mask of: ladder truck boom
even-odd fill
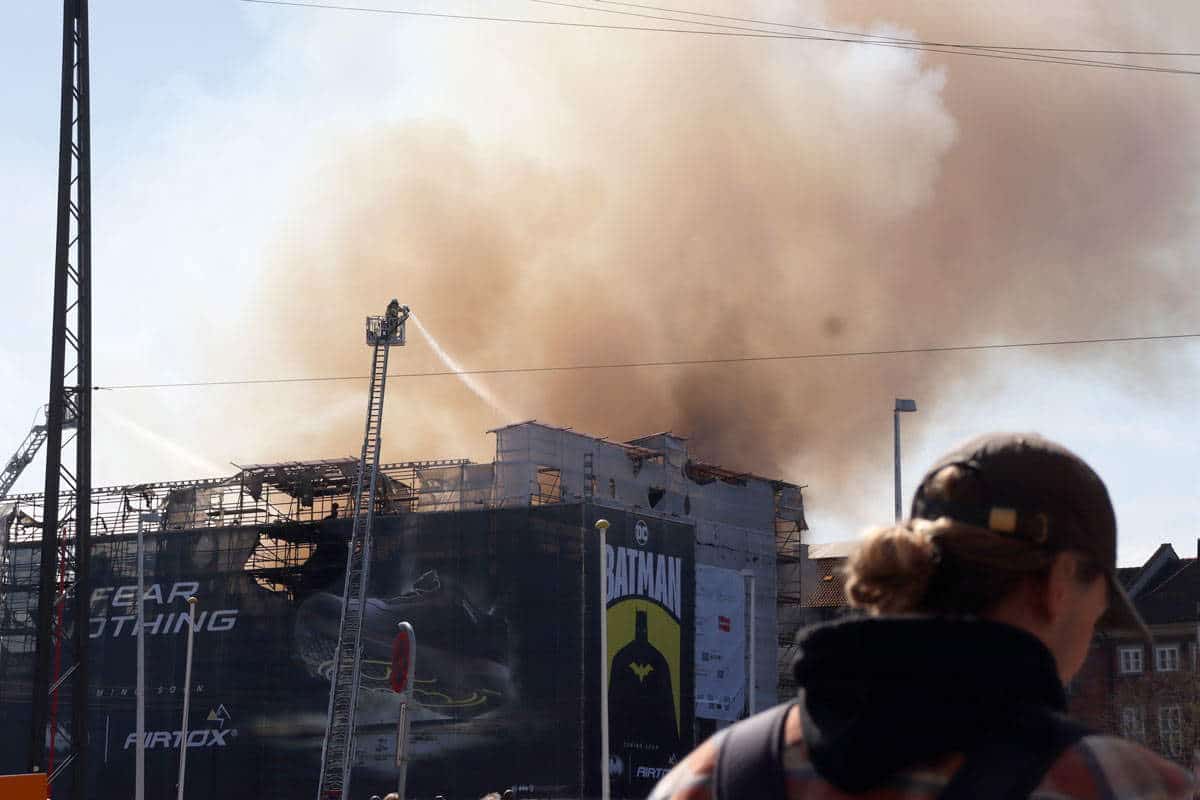
[[[334,655],[326,729],[323,744],[317,800],[346,800],[349,796],[354,747],[354,723],[360,678],[362,625],[367,596],[371,549],[371,535],[375,506],[389,347],[405,344],[405,324],[411,311],[393,298],[383,316],[371,316],[366,319],[366,342],[373,352],[365,430],[354,498],[354,516],[347,557],[339,633]]]
[[[46,410],[44,406],[37,414],[28,434],[14,454],[9,460],[0,474],[0,501],[6,497],[24,470],[33,460],[48,436],[48,431],[46,421]],[[64,421],[64,427],[70,424],[70,420]]]

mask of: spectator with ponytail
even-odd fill
[[[1195,786],[1192,775],[1136,744],[1089,731],[1066,716],[1066,685],[1082,667],[1097,622],[1106,612],[1113,623],[1149,634],[1116,577],[1116,521],[1106,488],[1094,471],[1069,450],[1037,436],[992,435],[969,442],[938,461],[919,484],[908,520],[870,533],[846,564],[846,596],[864,615],[803,631],[795,671],[800,697],[723,730],[700,746],[659,783],[650,800],[727,800],[734,798],[942,800],[1043,798],[1191,800]]]

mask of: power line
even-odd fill
[[[1128,69],[1138,71],[1155,71],[1200,74],[1200,72],[1150,65],[1141,65],[1066,56],[1057,56],[1034,52],[1032,47],[1027,49],[927,41],[878,36],[840,30],[786,25],[782,23],[758,23],[834,33],[859,38],[842,38],[826,36],[798,35],[786,38],[888,47],[960,55],[971,55],[1001,59]],[[734,26],[730,25],[593,7],[555,0],[525,0],[530,3],[670,22],[676,22],[750,33],[778,33],[764,28]],[[638,8],[653,8],[674,13],[690,13],[639,5]]]
[[[591,0],[596,3],[694,16],[809,31],[861,37],[900,43],[933,46],[1005,51],[1054,52],[1118,55],[1139,55],[1181,57],[1200,57],[1200,52],[1178,51],[1103,49],[957,43],[941,42],[886,36],[818,26],[807,26],[773,21],[722,15],[683,9],[678,9],[612,0]]]
[[[389,9],[292,0],[242,0],[240,2],[277,6],[444,19],[452,20],[519,24],[586,29],[701,35],[705,36],[762,39],[816,41],[886,47],[1003,60],[1054,64],[1129,71],[1139,71],[1196,76],[1200,75],[1200,71],[1168,67],[1053,56],[1031,53],[1022,54],[1018,51],[1002,51],[985,48],[975,49],[958,49],[949,45],[942,47],[918,45],[895,41],[768,32],[752,32],[740,30],[721,30],[651,26],[626,26],[542,19],[473,15],[398,9]],[[693,21],[671,19],[686,24],[705,24]],[[586,10],[598,10],[585,7],[572,6]]]
[[[1008,343],[939,346],[816,353],[610,363],[473,369],[460,371],[448,370],[388,374],[388,378],[420,378],[471,375],[503,375],[622,369],[728,365],[732,364],[888,356],[919,354],[1041,348],[1061,346],[1170,341],[1200,338],[1200,332],[1162,335],[1051,340]],[[98,391],[106,391],[309,383],[324,383],[368,380],[366,375],[238,379],[159,383],[125,384],[93,387]]]

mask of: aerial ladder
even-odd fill
[[[0,500],[4,499],[25,469],[33,460],[48,436],[48,429],[46,421],[46,407],[42,407],[35,416],[34,422],[27,436],[7,463],[0,475]],[[64,427],[71,426],[71,420],[64,420]]]
[[[371,551],[371,534],[375,507],[384,401],[389,350],[391,345],[405,345],[405,324],[411,311],[393,298],[384,315],[366,318],[366,342],[373,351],[365,432],[354,497],[354,517],[347,558],[339,633],[334,655],[326,729],[323,744],[317,800],[344,800],[348,798],[353,760],[355,715],[360,679],[362,625],[367,596]]]

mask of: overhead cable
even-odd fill
[[[815,30],[858,38],[839,38],[827,36],[795,35],[787,38],[855,44],[860,44],[960,55],[973,55],[1010,60],[1029,61],[1110,68],[1118,67],[1142,71],[1185,72],[1189,71],[1151,65],[1138,65],[1069,56],[1056,56],[1027,49],[915,40],[873,35],[832,29],[810,28]],[[743,27],[625,11],[601,8],[556,0],[525,0],[536,4],[663,21],[699,25],[726,30],[756,33],[778,33],[761,27]],[[692,12],[671,12],[688,14]]]
[[[1079,345],[1174,341],[1200,338],[1200,332],[1162,335],[1051,340],[985,344],[937,346],[850,351],[692,359],[521,367],[509,367],[393,373],[388,374],[388,378],[420,378],[471,375],[527,374],[625,369],[709,366],[787,361],[818,360],[1016,349],[1024,349]],[[308,383],[324,383],[368,380],[367,375],[345,375],[341,376],[323,376],[213,380],[158,383],[99,385],[93,388],[98,391],[136,390]]]
[[[1200,71],[1179,68],[1054,56],[1017,50],[1005,51],[984,48],[976,49],[917,45],[894,41],[846,37],[793,34],[752,29],[742,30],[723,30],[650,26],[628,26],[546,19],[474,15],[401,9],[380,8],[293,0],[240,0],[252,4],[364,13],[383,14],[466,21],[520,24],[585,29],[664,33],[775,40],[800,40],[862,45],[970,56],[989,59],[1066,65],[1127,71],[1137,71],[1196,76],[1200,76]],[[677,23],[699,25],[704,23],[673,18],[665,18]],[[592,11],[598,9],[560,4]]]
[[[860,37],[916,45],[1006,51],[1051,52],[1120,55],[1141,55],[1175,57],[1200,57],[1200,52],[1180,51],[1085,48],[959,43],[944,42],[887,36],[819,26],[807,26],[781,22],[715,14],[690,10],[610,0],[590,0],[596,3],[685,15],[808,31]]]

